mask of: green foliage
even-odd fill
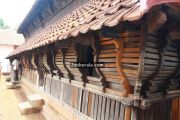
[[[0,18],[0,29],[8,29],[9,27],[9,26],[5,24],[2,18]]]

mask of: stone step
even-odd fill
[[[33,107],[29,101],[25,102],[23,102],[19,103],[19,109],[21,114],[24,115],[36,113],[41,112],[42,108],[43,107]]]
[[[33,107],[42,107],[45,103],[42,97],[36,94],[31,95],[27,96],[28,100]]]
[[[21,87],[19,83],[18,84],[16,83],[10,82],[6,82],[6,87],[9,89],[13,89],[20,88]]]
[[[20,81],[10,81],[14,84],[19,84],[23,82]]]

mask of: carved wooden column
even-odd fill
[[[116,54],[117,52],[116,57],[116,64],[118,72],[121,76],[119,76],[120,82],[120,83],[123,87],[125,91],[123,91],[125,92],[121,95],[126,96],[131,93],[131,90],[129,82],[126,76],[122,66],[122,58],[123,54],[122,54],[124,46],[123,45],[123,41],[117,40],[119,39],[114,39],[113,41],[116,47]]]
[[[27,65],[26,64],[25,60],[24,55],[22,55],[22,59],[23,69],[23,77],[26,78]]]
[[[31,67],[29,62],[29,58],[27,53],[25,53],[24,56],[24,61],[26,65],[26,79],[30,81],[31,81]]]
[[[32,82],[32,83],[36,84],[36,79],[37,81],[36,77],[37,79],[36,74],[36,67],[33,62],[33,53],[32,52],[34,51],[30,51],[28,55],[28,62],[30,66],[31,71],[30,69],[29,73],[30,71],[30,78]]]
[[[100,46],[99,39],[96,35],[95,38],[91,39],[91,45],[93,49],[93,54],[94,58],[93,62],[96,63],[100,62],[99,61]],[[106,86],[105,79],[105,78],[101,71],[99,67],[95,67],[95,71],[97,72],[98,76],[97,80],[96,78],[97,81],[95,81],[99,83],[97,84],[103,87],[103,91],[104,91]]]
[[[62,77],[63,80],[63,78],[71,80],[73,79],[71,74],[67,67],[66,67],[65,63],[66,49],[67,48],[57,48],[56,51],[55,60],[55,64],[57,67],[61,77]]]
[[[55,64],[55,54],[56,54],[54,49],[52,47],[49,51],[50,57],[51,60],[52,58],[51,63],[52,64],[48,64],[51,69],[53,75],[59,75],[59,77],[62,77],[62,75],[58,70],[57,66]]]
[[[70,81],[74,79],[73,76],[70,71],[66,65],[66,58],[67,48],[63,48],[61,49],[62,57],[62,64],[67,73],[66,74],[67,78],[68,76],[69,82],[72,82]]]
[[[34,65],[34,70],[37,71],[37,67],[39,66],[36,65],[35,58],[35,54],[36,53],[32,52],[32,61],[31,59],[32,63],[33,67]]]
[[[130,86],[129,81],[126,75],[125,76],[126,72],[124,70],[123,65],[125,61],[125,60],[123,57],[123,50],[124,48],[123,41],[119,39],[113,38],[100,38],[100,43],[101,47],[99,59],[100,62],[104,62],[105,66],[104,68],[101,68],[101,70],[103,74],[105,77],[105,79],[108,83],[108,88],[112,89],[113,91],[117,91],[120,96],[126,96],[131,93],[131,89]],[[108,47],[111,47],[111,49],[108,49]]]
[[[50,51],[52,56],[52,60],[54,68],[57,70],[57,74],[59,77],[60,80],[63,76],[63,74],[60,69],[59,69],[57,64],[55,63],[57,62],[56,59],[58,53],[57,53],[56,49],[51,49],[51,51]]]
[[[60,79],[62,77],[62,73],[61,72],[58,68],[55,63],[56,52],[55,47],[54,45],[49,45],[51,46],[47,46],[49,47],[44,49],[46,49],[46,52],[43,54],[46,56],[46,60],[45,63],[44,63],[50,72],[53,77],[54,75],[57,76],[58,74]]]
[[[66,50],[67,50],[65,60],[65,64],[67,68],[72,76],[72,80],[81,81],[81,82],[84,81],[85,78],[84,77],[82,73],[81,72],[79,67],[74,67],[74,69],[71,65],[71,63],[77,63],[81,61],[79,60],[80,58],[81,51],[79,50],[81,50],[79,45],[77,44],[72,44],[74,45],[70,45]]]
[[[42,63],[41,63],[44,68],[46,72],[44,73],[51,74],[51,76],[53,76],[52,71],[48,63],[48,62],[52,62],[47,60],[51,60],[47,58],[49,57],[48,53],[48,50],[46,49],[47,50],[43,50],[42,55]]]
[[[37,83],[41,86],[45,83],[44,78],[45,73],[47,72],[45,68],[42,63],[42,55],[41,51],[37,50],[35,53],[35,59],[36,63],[35,61],[38,70],[39,78],[39,83]]]
[[[25,58],[25,62],[27,69],[27,70],[31,70],[30,69],[29,61],[27,53],[25,53],[24,58]]]

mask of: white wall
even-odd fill
[[[10,66],[10,64],[9,59],[4,59],[14,50],[14,46],[12,45],[0,45],[0,60],[2,68],[2,72],[10,72],[11,71]]]

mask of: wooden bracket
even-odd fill
[[[153,33],[159,30],[162,26],[167,20],[167,16],[166,13],[165,13],[161,11],[156,11],[154,12],[149,14],[148,19],[147,17],[148,21],[148,33]]]
[[[119,79],[121,79],[120,84],[122,84],[122,86],[123,86],[125,91],[124,92],[123,96],[127,96],[130,92],[131,90],[127,77],[126,77],[122,68],[122,60],[121,62],[122,58],[121,60],[122,56],[123,42],[118,39],[114,39],[113,41],[115,46],[116,46],[116,64],[118,72],[121,76]]]
[[[67,72],[67,75],[69,79],[70,84],[72,79],[73,81],[73,76],[70,71],[67,67],[65,61],[65,57],[67,52],[67,48],[62,48],[64,49],[61,49],[62,56],[63,60],[62,58],[63,66]]]
[[[93,49],[94,53],[93,51],[94,57],[94,61],[95,63],[98,62],[99,56],[100,47],[99,46],[99,40],[97,39],[92,39],[92,41],[91,45]],[[104,76],[100,69],[97,67],[95,67],[95,69],[99,77],[100,81],[99,81],[101,86],[103,87],[103,91],[105,92],[106,83],[105,80]]]
[[[75,56],[75,62],[82,62],[78,60],[81,59],[79,58],[83,56],[80,56],[80,52],[82,52],[80,50],[82,49],[78,49],[81,47],[77,44],[75,44],[74,49],[76,58]],[[85,86],[86,81],[87,83],[86,79],[86,75],[84,74],[83,73],[79,68],[75,68],[79,73],[80,79],[79,77],[80,81],[84,82],[83,83],[83,86]]]

